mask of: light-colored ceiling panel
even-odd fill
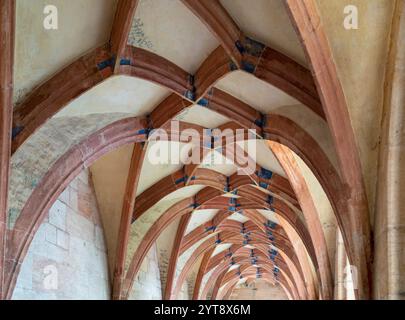
[[[290,105],[295,105],[299,103],[298,101],[280,90],[244,71],[235,71],[228,74],[216,83],[215,87],[224,91],[239,99],[259,111],[265,114],[270,112],[278,107]]]
[[[98,113],[127,113],[133,116],[140,116],[145,115],[153,110],[164,98],[171,93],[166,89],[147,81],[132,77],[124,76],[115,76],[106,80],[88,91],[70,103],[56,115],[56,117],[71,116],[79,116]]]
[[[107,242],[108,254],[110,270],[113,271],[114,267],[120,220],[122,211],[123,199],[125,194],[127,178],[128,174],[133,147],[133,145],[126,145],[105,155],[96,161],[90,168],[98,205],[103,224]]]
[[[205,210],[195,210],[192,215],[187,227],[185,234],[189,233],[199,226],[209,221],[217,214],[218,210],[212,209],[207,209]]]
[[[227,243],[224,243],[217,245],[214,250],[212,254],[212,257],[224,251],[229,249],[232,245],[232,244]]]
[[[256,163],[262,167],[280,175],[286,177],[285,173],[273,153],[267,145],[267,140],[258,140],[254,141],[250,140],[251,141],[237,142],[240,147],[248,153],[251,158]]]
[[[202,168],[206,168],[218,172],[227,176],[231,175],[237,171],[237,168],[235,164],[230,159],[226,158],[221,154],[217,151],[213,150],[215,151],[210,151],[205,157],[199,167]]]
[[[138,6],[132,27],[128,43],[134,46],[143,48],[162,56],[181,67],[193,75],[200,65],[219,44],[219,43],[195,15],[184,5],[178,0],[141,0]]]
[[[184,166],[184,162],[188,154],[182,150],[188,150],[188,144],[176,142],[162,141],[151,141],[148,145],[144,162],[142,168],[137,191],[137,195],[141,194],[144,191],[163,178],[180,169]]]
[[[99,46],[108,41],[115,12],[116,0],[55,0],[51,1],[43,0],[18,0],[16,7],[16,27],[15,50],[14,83],[14,98],[16,103],[22,100],[33,88],[41,83],[88,51]],[[57,8],[58,18],[58,30],[45,30],[43,23],[46,16],[43,12],[45,7],[51,4]]]
[[[202,107],[198,105],[193,105],[185,110],[174,118],[180,121],[186,122],[199,125],[206,128],[217,128],[222,125],[230,121],[228,118],[221,115],[220,114],[206,108]]]
[[[335,150],[334,145],[328,125],[325,121],[307,108],[301,104],[296,105],[286,106],[274,110],[274,113],[282,115],[290,119],[295,122],[298,126],[305,130],[308,134],[314,138],[325,153],[329,159],[336,169],[338,168],[337,160],[337,156]]]
[[[283,0],[219,0],[230,14],[238,25],[246,35],[271,47],[292,58],[303,65],[307,64],[305,55],[302,47],[288,16]]]
[[[240,213],[239,212],[235,212],[235,213],[228,217],[227,219],[236,221],[241,223],[245,223],[245,222],[249,221],[249,219]]]
[[[239,268],[241,266],[238,264],[234,264],[236,265],[232,265],[228,270],[229,271],[231,271]]]
[[[277,217],[276,213],[272,211],[268,210],[258,210],[266,219],[276,223],[278,224],[279,223],[279,219]]]

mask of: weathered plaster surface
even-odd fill
[[[76,117],[54,118],[50,120],[33,135],[16,151],[12,157],[11,162],[9,201],[9,215],[8,228],[12,229],[16,220],[20,213],[25,203],[34,189],[53,164],[66,152],[74,145],[90,134],[117,120],[127,117],[127,114],[118,114],[98,115],[92,115],[85,117]]]
[[[107,113],[127,113],[132,116],[142,116],[147,114],[155,108],[170,93],[168,89],[161,87],[150,82],[132,77],[117,75],[109,78],[77,98],[60,111],[55,117],[59,117],[84,116],[92,114]]]

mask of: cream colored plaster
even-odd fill
[[[88,51],[107,42],[109,38],[117,0],[55,0],[51,1],[43,0],[18,0],[16,7],[16,28],[15,51],[14,80],[14,99],[18,102],[35,87]],[[58,8],[58,30],[46,30],[43,25],[45,14],[43,13],[45,6],[51,4]]]
[[[257,140],[254,148],[253,141],[248,141],[240,142],[236,143],[244,150],[254,159],[258,165],[275,173],[281,176],[286,177],[285,173],[280,165],[278,161],[270,149],[269,149],[265,140]]]
[[[272,211],[268,210],[258,210],[266,219],[276,223],[279,224],[279,220],[276,213]]]
[[[143,116],[149,113],[165,98],[170,94],[169,90],[147,81],[132,77],[126,76],[113,76],[94,87],[77,98],[70,103],[58,113],[55,117],[73,116],[74,115],[79,116],[102,113],[128,113],[128,116]]]
[[[276,108],[281,106],[298,104],[299,102],[282,91],[264,81],[257,78],[251,74],[243,71],[234,71],[225,76],[215,84],[215,87],[226,92],[265,114],[269,113]]]
[[[219,210],[211,209],[205,209],[203,210],[195,210],[192,215],[187,227],[185,234],[188,234],[199,226],[211,220],[217,214]]]
[[[207,168],[225,175],[229,176],[236,172],[237,171],[237,167],[233,162],[233,161],[225,157],[217,151],[210,151],[205,157],[199,166],[201,168]]]
[[[229,220],[236,221],[241,223],[245,223],[245,222],[249,221],[249,219],[240,213],[238,212],[236,212],[234,213],[226,219]]]
[[[229,118],[223,116],[218,113],[206,108],[202,107],[198,105],[193,105],[185,110],[174,118],[177,120],[194,124],[199,125],[206,128],[216,128],[232,120],[228,119]]]
[[[232,245],[232,244],[227,243],[224,243],[217,245],[214,250],[212,254],[212,257],[224,251],[229,249]]]
[[[162,56],[181,67],[192,74],[196,71],[201,64],[216,47],[220,44],[209,31],[195,15],[183,4],[178,0],[141,0],[136,11],[134,22],[136,30],[134,38],[130,38],[130,43],[140,46]]]
[[[230,14],[238,25],[246,35],[271,47],[291,57],[304,66],[306,63],[306,58],[297,36],[287,14],[283,0],[219,0]]]
[[[118,233],[121,217],[123,200],[125,193],[127,179],[133,147],[133,145],[127,145],[105,155],[94,163],[90,168],[94,185],[94,187],[107,241],[108,257],[111,275],[115,268],[115,262]]]
[[[151,141],[148,145],[144,162],[142,168],[137,191],[137,196],[160,180],[180,169],[184,166],[184,162],[187,157],[186,150],[188,150],[187,144],[183,143],[163,141]],[[161,157],[163,163],[156,163],[157,159]]]
[[[329,160],[336,169],[338,169],[337,158],[332,139],[327,123],[314,113],[301,104],[297,105],[285,106],[274,110],[274,113],[282,115],[293,121],[300,127],[308,133],[311,137],[315,139]]]

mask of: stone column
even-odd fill
[[[405,15],[405,0],[398,0],[393,22],[390,56],[387,68],[382,135],[380,150],[379,173],[377,191],[374,231],[375,253],[374,251],[373,294],[374,299],[405,299]]]
[[[346,264],[347,256],[345,250],[343,239],[341,233],[338,228],[336,231],[336,240],[335,263],[335,277],[334,300],[346,300],[346,290],[344,284],[345,276],[345,272],[344,274]]]

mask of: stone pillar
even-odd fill
[[[345,277],[345,269],[347,257],[345,250],[343,239],[341,233],[338,228],[336,231],[336,241],[335,264],[335,277],[334,300],[346,300],[346,291],[344,283]]]
[[[393,22],[390,56],[387,73],[383,121],[383,134],[380,148],[379,175],[374,231],[375,253],[374,251],[373,294],[374,299],[405,299],[405,0],[398,0]]]

